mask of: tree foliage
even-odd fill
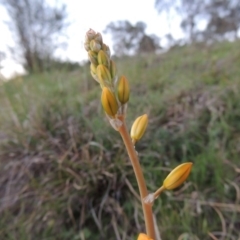
[[[203,1],[195,0],[155,0],[155,6],[159,13],[164,11],[168,12],[173,11],[181,16],[181,21],[180,25],[187,35],[187,37],[191,42],[201,40],[221,40],[229,37],[229,34],[236,38],[238,30],[240,27],[240,1],[236,0],[201,0]],[[206,26],[204,30],[199,30],[199,24],[200,20],[206,22]]]
[[[139,53],[149,52],[153,52],[161,47],[159,45],[159,41],[160,41],[158,37],[154,35],[147,35],[145,32],[146,28],[146,24],[142,22],[138,22],[134,25],[133,25],[128,21],[119,21],[115,22],[112,22],[108,24],[105,30],[105,33],[111,33],[114,44],[113,48],[116,54],[117,55],[121,56],[122,55],[131,55]]]
[[[21,59],[23,59],[25,67],[30,71],[41,71],[47,68],[53,57],[54,52],[60,45],[59,37],[63,35],[63,31],[67,25],[66,19],[67,17],[66,5],[54,6],[49,5],[45,0],[1,0],[2,5],[5,7],[11,20],[9,24],[10,29],[13,33],[16,46],[14,53],[19,55],[19,49]]]

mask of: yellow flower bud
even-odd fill
[[[90,49],[95,52],[99,52],[101,48],[101,44],[95,40],[91,40],[90,43]]]
[[[137,240],[153,240],[153,239],[149,237],[145,234],[144,233],[140,233]]]
[[[118,110],[118,104],[115,96],[107,87],[103,87],[101,99],[102,104],[105,111],[110,117],[114,118]]]
[[[179,186],[186,180],[190,173],[192,167],[192,163],[190,162],[186,162],[188,163],[184,163],[178,166],[170,172],[168,176],[166,178],[163,183],[163,187],[168,190],[170,190],[178,187]]]
[[[107,67],[102,64],[101,64],[97,66],[97,76],[100,83],[103,88],[103,86],[107,87],[110,87],[111,85],[111,76],[109,71]]]
[[[97,54],[93,51],[89,50],[91,51],[88,51],[88,57],[90,62],[96,65],[98,64],[97,59]]]
[[[125,76],[121,76],[119,79],[117,93],[118,93],[118,97],[119,101],[123,104],[127,103],[129,100],[130,90],[128,81],[126,77]]]
[[[117,70],[115,62],[112,60],[110,60],[110,73],[113,80],[116,76]]]
[[[101,49],[98,53],[98,63],[101,64],[105,65],[107,68],[109,65],[109,59],[106,53],[102,50]]]
[[[131,130],[131,135],[130,133],[133,142],[135,143],[137,141],[141,139],[146,129],[148,122],[148,118],[147,114],[145,114],[141,116],[136,119],[133,124]]]

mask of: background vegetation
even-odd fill
[[[0,86],[0,216],[0,239],[34,240],[121,239],[135,239],[138,233],[144,230],[142,211],[135,179],[125,150],[119,135],[111,128],[106,120],[99,100],[100,94],[99,87],[90,76],[88,64],[71,72],[63,70],[39,73],[17,78]],[[129,126],[138,115],[145,113],[149,114],[149,124],[146,134],[137,147],[149,190],[153,191],[160,186],[164,178],[172,168],[184,161],[194,161],[194,166],[188,182],[179,190],[164,193],[161,199],[156,200],[154,207],[157,227],[160,229],[163,239],[213,239],[236,240],[240,239],[240,165],[239,161],[240,147],[240,54],[240,41],[232,42],[223,42],[208,46],[200,43],[185,47],[175,47],[166,53],[158,55],[148,54],[117,59],[118,72],[127,76],[131,84],[131,94],[128,115]]]

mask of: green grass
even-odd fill
[[[89,73],[89,68],[85,66],[74,72],[69,73],[62,71],[27,76],[0,85],[0,215],[0,240],[68,240],[135,239],[139,232],[144,232],[144,227],[141,204],[137,197],[138,191],[135,178],[120,136],[109,125],[104,115],[100,101],[100,89]],[[173,191],[165,192],[155,203],[153,207],[162,239],[198,239],[202,240],[213,239],[213,235],[218,239],[239,240],[240,214],[240,160],[240,53],[236,49],[240,49],[240,42],[229,43],[225,42],[211,46],[192,46],[176,48],[163,55],[148,55],[116,60],[119,74],[127,75],[131,85],[131,95],[128,108],[127,121],[129,127],[135,118],[144,113],[149,114],[149,124],[146,134],[136,146],[149,190],[153,191],[160,186],[170,169],[185,161],[193,161],[194,165],[189,179],[183,187]]]

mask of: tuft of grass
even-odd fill
[[[141,205],[133,173],[121,140],[116,132],[109,127],[107,121],[103,121],[104,114],[99,99],[98,86],[90,76],[88,67],[83,67],[74,72],[61,71],[28,76],[23,79],[16,79],[0,86],[0,158],[0,239],[36,240],[97,239],[132,239],[143,230]],[[149,117],[149,127],[142,141],[136,145],[150,191],[156,190],[172,168],[184,161],[193,161],[194,165],[189,181],[176,191],[164,193],[154,206],[154,211],[163,239],[213,239],[213,236],[228,240],[239,239],[240,199],[239,157],[240,151],[240,84],[240,56],[238,52],[240,42],[229,43],[225,42],[211,46],[192,46],[175,48],[164,54],[132,57],[117,60],[118,72],[127,76],[131,85],[131,93],[127,120],[130,126],[138,113],[147,113]]]

